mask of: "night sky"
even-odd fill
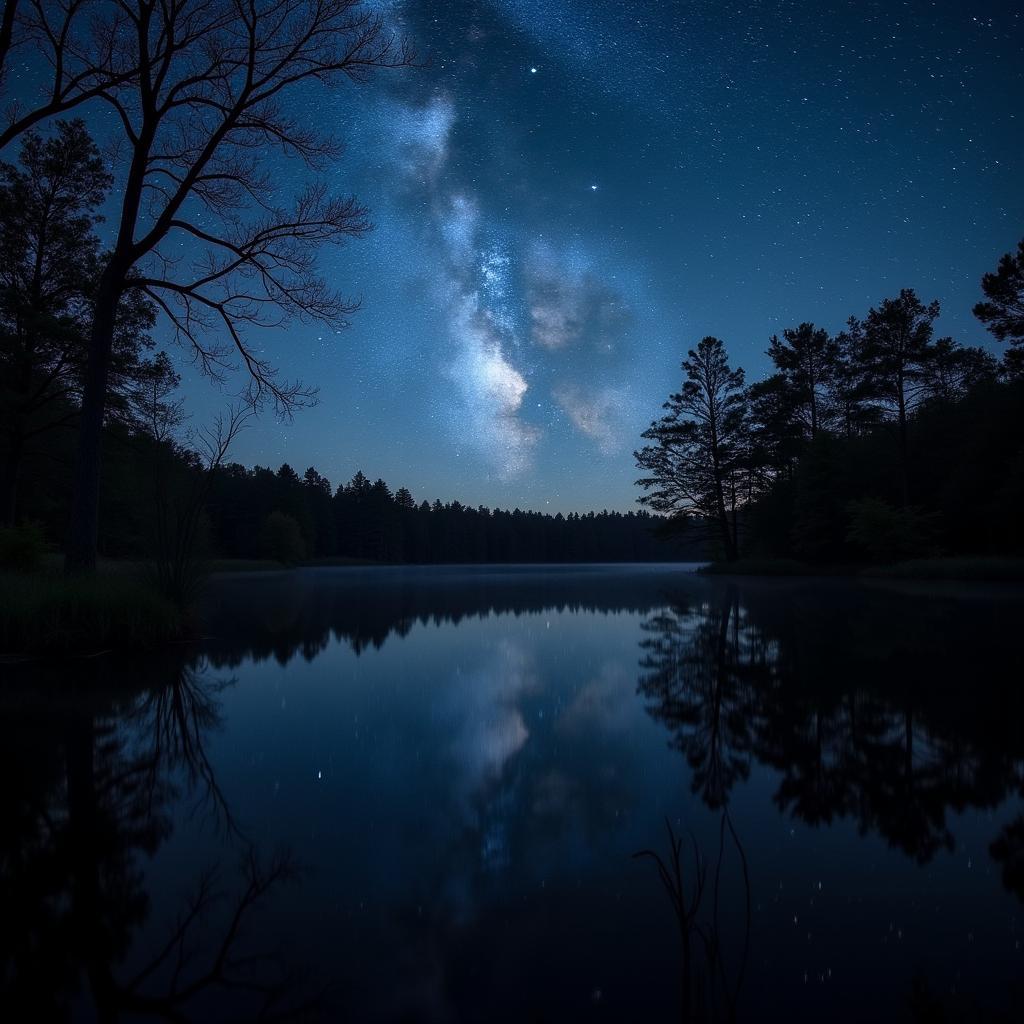
[[[903,286],[944,305],[938,332],[996,348],[971,314],[982,274],[1023,235],[1024,16],[1014,3],[722,3],[601,0],[408,0],[377,5],[393,28],[411,38],[428,67],[378,75],[370,84],[302,98],[303,110],[345,140],[348,149],[329,173],[338,190],[355,192],[370,209],[375,229],[368,238],[323,253],[322,267],[332,284],[363,301],[350,329],[339,334],[301,325],[264,341],[285,372],[319,386],[320,404],[281,424],[268,412],[238,440],[233,456],[242,463],[315,465],[337,485],[360,469],[423,498],[562,512],[634,507],[633,452],[641,432],[680,380],[679,362],[702,335],[716,334],[752,380],[765,373],[768,336],[806,319],[835,330]],[[226,394],[186,373],[189,407],[198,421],[226,402]],[[304,174],[300,167],[281,166],[278,178],[288,186]]]

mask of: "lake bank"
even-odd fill
[[[1004,557],[951,558],[918,559],[886,565],[867,566],[847,565],[819,565],[786,559],[739,559],[734,562],[712,562],[697,570],[703,575],[712,576],[846,578],[990,582],[1024,582],[1024,558]]]

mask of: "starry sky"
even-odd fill
[[[295,112],[319,120],[347,144],[327,176],[341,192],[354,192],[370,209],[374,230],[367,238],[322,253],[322,271],[332,284],[363,302],[349,329],[339,334],[300,324],[262,340],[266,351],[287,373],[319,386],[319,404],[282,423],[267,412],[239,438],[233,456],[245,464],[316,466],[337,485],[359,469],[423,498],[563,512],[635,507],[633,449],[666,395],[680,384],[679,361],[704,334],[717,334],[751,379],[765,373],[768,336],[807,319],[834,330],[904,286],[943,304],[938,330],[966,343],[997,347],[971,315],[982,274],[1024,234],[1024,15],[1015,4],[935,0],[834,2],[655,0],[376,0],[390,28],[411,38],[426,66],[377,76],[368,84],[301,98]],[[185,370],[189,407],[199,419],[225,403],[225,395]]]

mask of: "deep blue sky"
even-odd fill
[[[665,396],[679,385],[679,362],[702,335],[716,334],[752,379],[764,373],[769,334],[808,319],[834,330],[903,286],[943,303],[939,331],[967,343],[991,343],[969,312],[979,296],[979,278],[1023,235],[1024,17],[1014,4],[945,2],[624,2],[620,0],[385,0],[377,5],[392,26],[410,37],[430,66],[377,77],[369,84],[303,100],[304,110],[347,141],[347,152],[328,173],[340,191],[354,191],[370,208],[376,230],[367,238],[322,256],[327,278],[364,302],[350,329],[337,336],[301,325],[264,343],[286,372],[320,386],[320,404],[282,425],[267,414],[239,439],[234,456],[245,463],[315,465],[336,484],[361,469],[427,498],[558,511],[632,507],[636,496],[631,452]],[[188,403],[198,420],[227,400],[217,389],[188,375]]]

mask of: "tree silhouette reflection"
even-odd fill
[[[725,586],[713,600],[679,602],[652,613],[643,625],[638,688],[652,716],[669,730],[670,744],[684,754],[692,771],[692,788],[711,809],[726,806],[731,789],[748,775],[753,759],[777,770],[780,779],[773,799],[781,811],[816,826],[851,817],[862,832],[878,832],[893,846],[922,863],[955,844],[948,813],[997,805],[1014,791],[1015,768],[1024,756],[1013,658],[1006,658],[1006,624],[983,607],[965,615],[963,605],[899,603],[899,614],[893,614],[894,595],[850,589],[850,600],[821,602],[814,590],[788,592],[783,602],[771,591]],[[1013,878],[1015,833],[1009,832],[999,846]]]
[[[204,661],[164,659],[156,677],[148,664],[146,689],[134,687],[131,667],[82,662],[75,692],[36,670],[27,689],[8,694],[5,721],[0,860],[0,1000],[13,1019],[67,1020],[89,1003],[97,1020],[156,1019],[179,1021],[206,1019],[220,992],[245,1020],[307,1020],[317,1000],[303,1000],[282,957],[255,944],[245,925],[273,888],[297,875],[286,852],[265,859],[236,825],[205,750],[207,735],[220,724],[218,693],[228,684],[210,677]],[[152,911],[145,865],[172,833],[172,804],[191,800],[195,811],[215,819],[230,868],[211,868],[198,875],[167,934],[153,947],[133,948]]]

